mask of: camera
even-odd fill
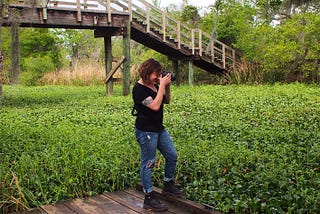
[[[164,70],[162,72],[162,77],[166,76],[168,73],[169,73],[171,77],[171,81],[175,81],[176,79],[176,74],[175,73],[171,73]]]

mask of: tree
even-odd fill
[[[291,19],[288,20],[280,26],[274,29],[274,33],[264,42],[267,44],[264,50],[265,54],[263,59],[264,65],[266,71],[276,71],[283,73],[285,78],[289,81],[296,80],[304,80],[313,81],[319,78],[319,64],[320,58],[319,54],[320,50],[320,40],[319,31],[320,17],[315,13],[305,13],[293,15]]]
[[[61,42],[68,52],[68,56],[71,60],[73,70],[76,70],[80,59],[91,59],[98,62],[100,60],[102,51],[104,50],[103,45],[103,41],[99,39],[95,39],[93,35],[93,30],[84,30],[64,29],[60,30],[55,28],[54,32],[57,37],[61,38]]]
[[[216,38],[221,41],[231,46],[232,45],[236,44],[237,41],[242,33],[246,31],[250,31],[254,23],[254,16],[256,11],[248,4],[240,3],[236,0],[229,0],[223,1],[216,2],[217,4],[213,6],[211,12],[207,14],[205,14],[201,21],[201,27],[204,31],[208,32],[212,32],[212,35],[215,34]]]
[[[21,83],[28,85],[35,85],[40,78],[46,73],[51,71],[55,71],[61,68],[63,64],[62,59],[60,44],[58,39],[51,31],[51,29],[43,28],[21,28],[20,41],[21,61],[20,65],[21,75]]]
[[[183,21],[188,23],[190,27],[195,28],[197,28],[199,23],[200,19],[199,11],[198,11],[197,7],[191,5],[187,5],[183,7],[182,11],[181,18]]]
[[[310,7],[308,6],[312,6],[313,8],[313,3],[316,8],[316,4],[319,8],[319,1],[317,0],[283,0],[281,6],[281,14],[284,15],[286,16],[284,17],[289,17],[295,13],[297,8],[303,8],[305,9]]]

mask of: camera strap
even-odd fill
[[[137,116],[138,114],[135,103],[132,108],[132,111],[131,112],[132,116]]]

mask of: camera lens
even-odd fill
[[[171,73],[166,71],[163,71],[162,73],[162,77],[166,76],[168,73],[170,74],[171,80],[171,81],[175,81],[176,79],[176,74],[175,73]]]

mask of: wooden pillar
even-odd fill
[[[233,72],[237,71],[236,70],[236,56],[235,51],[236,50],[232,49],[232,58],[233,68]]]
[[[123,65],[123,95],[126,96],[130,94],[130,65],[131,61],[130,56],[130,43],[131,31],[130,20],[126,20],[126,32],[123,36],[123,54],[125,58]]]
[[[105,58],[105,63],[106,77],[111,70],[112,68],[112,51],[111,36],[104,36]],[[112,77],[106,84],[106,94],[109,95],[113,95],[113,84]]]
[[[194,80],[193,75],[193,63],[191,59],[189,62],[188,60],[188,79],[189,85],[193,85]]]
[[[173,70],[172,72],[176,74],[176,82],[175,80],[176,85],[179,85],[180,83],[178,64],[178,60],[174,60],[173,58],[172,62],[172,66]]]
[[[224,44],[222,44],[222,58],[223,68],[226,69],[226,45]]]
[[[20,31],[19,28],[18,24],[13,24],[11,27],[11,60],[10,77],[9,75],[10,80],[10,84],[18,84],[20,75],[20,48],[19,50],[20,45],[19,32]]]

